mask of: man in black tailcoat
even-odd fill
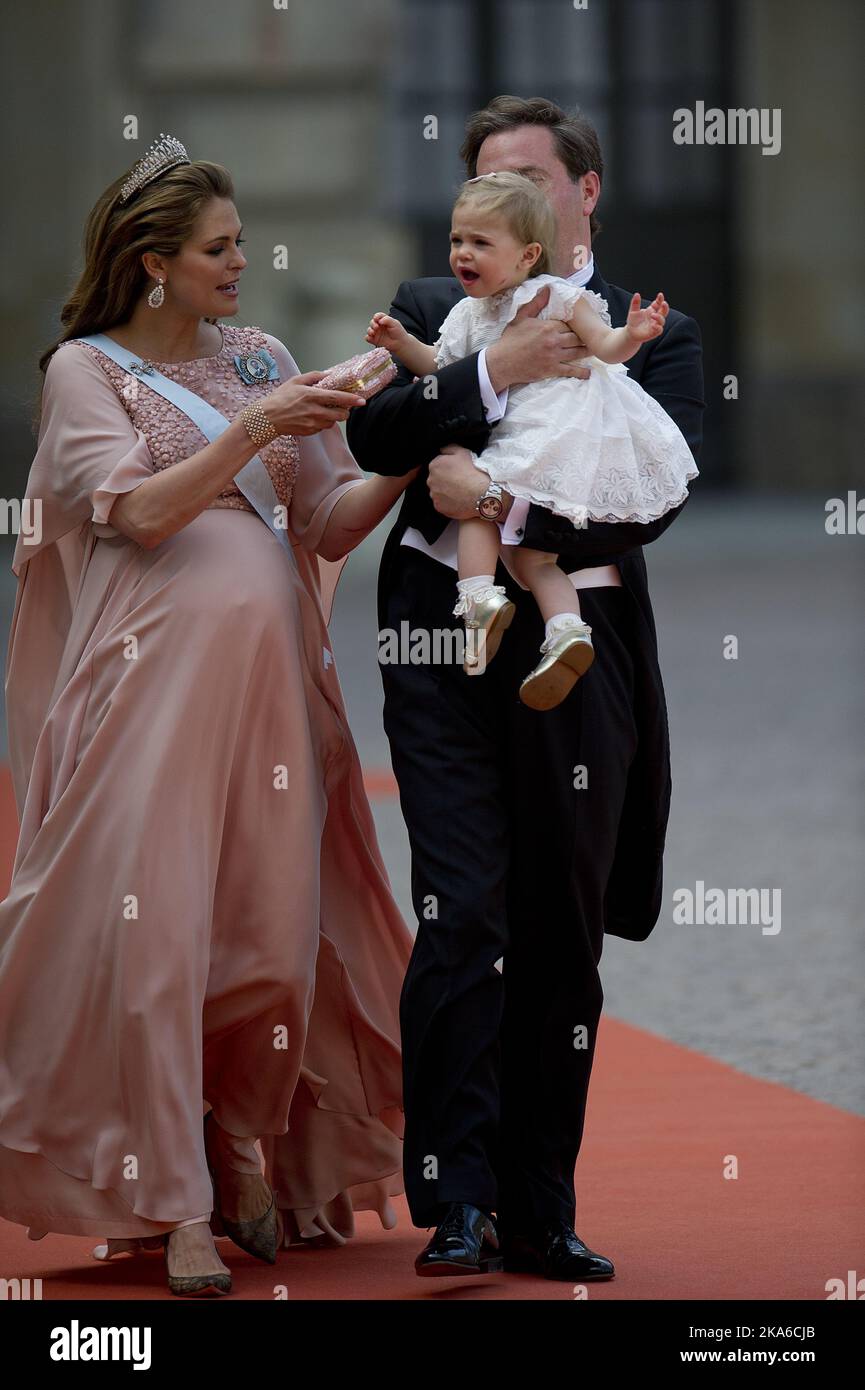
[[[348,442],[362,467],[385,475],[423,468],[409,488],[383,554],[379,586],[379,628],[437,631],[454,626],[456,518],[472,516],[480,497],[517,542],[555,553],[578,587],[582,614],[594,633],[595,663],[557,708],[540,713],[519,702],[518,685],[536,663],[545,628],[532,596],[518,587],[500,564],[497,577],[517,606],[514,621],[484,675],[468,678],[460,664],[383,664],[384,720],[412,852],[412,894],[419,927],[401,999],[405,1113],[404,1174],[413,1222],[436,1231],[416,1261],[417,1273],[449,1275],[529,1268],[570,1282],[613,1277],[613,1262],[589,1249],[575,1233],[574,1175],[603,995],[598,968],[605,931],[637,941],[648,937],[660,912],[662,857],[671,795],[666,711],[642,546],[660,536],[681,508],[652,523],[573,525],[545,509],[493,493],[467,453],[482,451],[514,385],[558,375],[585,376],[578,342],[565,324],[536,318],[547,292],[543,290],[495,344],[437,372],[434,389],[406,372],[348,420]],[[539,183],[558,216],[557,273],[605,298],[614,327],[624,324],[632,294],[604,281],[590,254],[603,168],[597,137],[589,122],[539,98],[499,97],[469,119],[463,151],[468,176],[513,169]],[[628,360],[628,371],[672,416],[697,456],[704,402],[699,328],[693,320],[671,308],[663,333]],[[430,345],[463,288],[451,278],[428,278],[401,284],[389,312]]]

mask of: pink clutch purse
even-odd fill
[[[393,379],[397,372],[396,364],[388,351],[382,347],[376,347],[368,351],[357,354],[330,369],[318,383],[318,387],[356,393],[368,399],[379,391]]]

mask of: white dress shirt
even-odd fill
[[[429,543],[415,527],[407,527],[400,543],[419,550],[432,558],[457,570],[457,556],[458,522],[451,519],[435,543]],[[478,355],[477,364],[480,393],[488,424],[493,424],[504,416],[508,395],[508,388],[496,394],[491,384],[486,365],[486,349],[482,349]],[[499,523],[502,543],[506,545],[520,544],[523,536],[525,522],[530,504],[526,499],[514,498],[506,519]],[[580,287],[586,285],[594,274],[594,261],[591,255],[587,265],[569,277],[568,282]],[[619,581],[618,571],[615,572],[614,584]],[[612,566],[603,569],[616,569]]]

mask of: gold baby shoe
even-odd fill
[[[465,654],[463,668],[468,675],[481,675],[496,653],[505,630],[511,625],[515,612],[515,605],[506,596],[504,586],[493,585],[471,595],[462,593],[453,611],[455,616],[464,616],[466,633]]]
[[[591,640],[591,628],[584,622],[578,626],[565,628],[540,644],[543,658],[536,668],[522,681],[519,693],[520,699],[528,706],[541,712],[559,705],[569,693],[575,683],[590,667],[594,659],[594,650]]]

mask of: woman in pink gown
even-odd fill
[[[213,1244],[211,1226],[267,1261],[293,1240],[350,1237],[353,1209],[373,1208],[392,1226],[388,1196],[401,1190],[401,1093],[398,1000],[412,941],[389,891],[329,645],[321,575],[378,523],[408,480],[364,479],[335,424],[359,398],[318,389],[271,334],[214,321],[237,311],[235,284],[245,264],[231,182],[222,166],[185,160],[148,177],[125,199],[118,179],[99,200],[87,224],[84,271],[63,312],[64,338],[48,355],[38,446],[25,494],[42,513],[36,544],[20,536],[13,564],[19,581],[6,670],[10,755],[21,828],[10,893],[0,907],[0,1216],[27,1225],[33,1239],[48,1231],[108,1236],[109,1250],[165,1245],[170,1288],[181,1293],[228,1291],[231,1279]],[[190,418],[81,337],[103,332],[215,406],[233,424],[210,445]],[[259,451],[287,520],[286,548],[231,480],[257,451],[238,413],[255,400],[279,436]],[[250,381],[247,358],[262,348],[276,364],[268,381]]]

